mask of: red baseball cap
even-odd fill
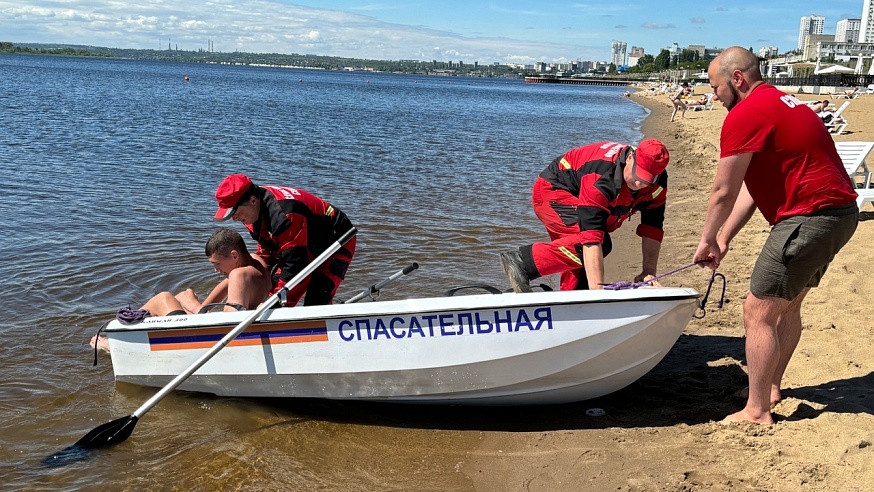
[[[634,164],[632,168],[632,175],[641,181],[651,185],[655,184],[657,178],[666,168],[669,162],[669,153],[665,146],[659,141],[655,139],[649,139],[641,141],[635,151],[634,160]]]
[[[218,209],[214,216],[214,220],[223,221],[229,219],[233,214],[237,206],[242,198],[253,185],[252,181],[248,176],[241,174],[234,174],[226,177],[219,185],[215,193],[218,204]]]

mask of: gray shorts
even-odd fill
[[[774,225],[753,269],[750,282],[750,292],[758,297],[779,297],[790,301],[794,299],[807,287],[813,288],[818,286],[830,263],[838,252],[850,239],[855,231],[858,221],[858,207],[853,203],[845,207],[838,207],[824,210],[814,215],[790,217]]]

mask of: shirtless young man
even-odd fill
[[[233,305],[241,306],[241,309],[254,309],[269,296],[272,289],[272,281],[265,263],[261,259],[250,254],[240,233],[227,228],[221,228],[208,239],[205,249],[205,253],[216,272],[221,273],[226,278],[214,288],[206,298],[201,302],[191,288],[174,295],[165,291],[154,296],[140,308],[147,310],[154,316],[197,314],[204,305],[224,301],[231,305],[224,306],[225,311],[237,310]],[[92,336],[91,347],[96,343],[101,350],[109,351],[108,342],[102,334],[99,339]]]

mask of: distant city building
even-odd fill
[[[622,41],[613,41],[612,46],[612,52],[611,63],[617,66],[625,65],[627,43]]]
[[[645,55],[645,51],[643,47],[632,46],[627,58],[627,63],[629,67],[633,67],[638,65],[640,58]]]
[[[613,41],[611,49],[611,63],[617,66],[626,64],[625,62],[627,51],[627,43],[622,41]]]
[[[860,25],[859,42],[868,43],[874,43],[874,1],[870,0],[864,0],[861,20]]]
[[[816,35],[810,34],[805,39],[805,44],[802,50],[803,60],[814,60],[819,57],[826,58],[831,58],[821,51],[819,46],[823,44],[835,44],[835,37],[832,35]]]
[[[803,50],[806,43],[806,38],[810,35],[821,35],[824,29],[825,17],[816,15],[807,16],[801,17],[798,39],[797,50]]]
[[[705,51],[705,58],[709,60],[713,59],[720,54],[723,50],[722,48],[712,47],[714,48],[706,48]]]
[[[761,58],[775,58],[778,54],[778,48],[775,46],[769,46],[767,47],[762,47],[758,52],[758,56]]]
[[[836,27],[835,40],[837,42],[845,42],[854,43],[859,41],[859,37],[861,25],[861,19],[845,19],[838,22]]]
[[[833,59],[843,61],[850,61],[855,57],[861,56],[868,57],[874,56],[874,43],[841,43],[834,41],[820,41],[812,51],[815,53],[817,52],[825,59]]]
[[[700,58],[704,58],[705,57],[706,49],[704,45],[690,45],[685,48],[686,51],[693,51],[698,53]]]

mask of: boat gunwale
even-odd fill
[[[206,324],[164,326],[163,320],[170,322],[180,319],[189,319],[200,314],[191,314],[184,318],[180,316],[166,316],[152,317],[153,320],[161,319],[162,323],[150,323],[148,327],[140,323],[128,325],[121,324],[118,320],[114,320],[104,328],[104,332],[110,333],[153,332],[171,330],[183,330],[231,327],[239,323],[238,321],[224,322],[219,321]],[[636,298],[575,300],[552,302],[537,302],[488,307],[482,309],[490,309],[495,307],[508,308],[554,306],[561,306],[577,304],[601,304],[633,302],[675,301],[697,299],[703,297],[701,293],[689,288],[671,288],[678,290],[686,290],[689,294],[681,295],[659,296]],[[277,308],[265,311],[261,318],[254,321],[251,326],[287,322],[304,322],[310,320],[326,320],[356,318],[365,317],[369,314],[338,314],[273,320],[264,318],[279,309],[297,309],[293,308]],[[422,309],[409,309],[393,311],[392,315],[426,314],[434,312],[463,311],[481,309],[475,307],[467,307],[447,308],[433,307]],[[393,302],[436,298],[413,298],[393,301],[374,301],[377,302]],[[483,296],[490,297],[495,294],[482,294],[475,296],[458,296],[458,298],[467,298]],[[325,306],[311,306],[319,309]],[[237,311],[242,314],[248,311]],[[219,313],[204,313],[208,314],[221,314]],[[341,303],[333,306],[342,306]],[[386,316],[382,314],[376,316]]]

